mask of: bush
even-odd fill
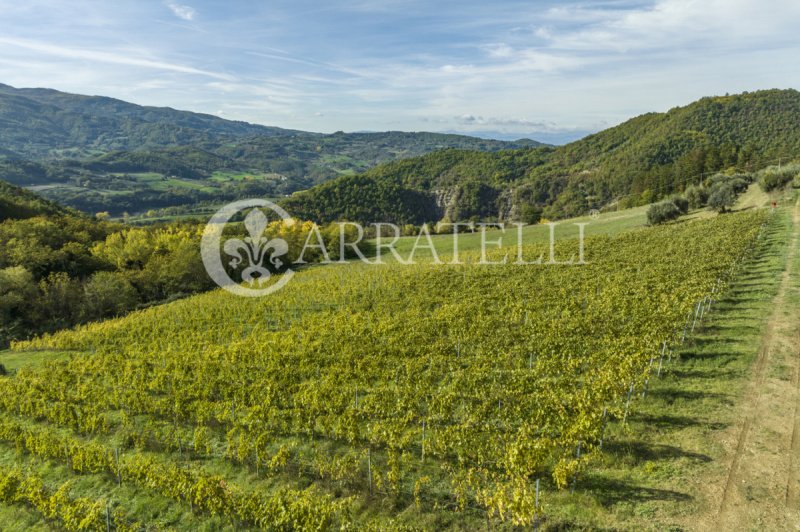
[[[729,181],[729,175],[721,173],[716,173],[705,179],[704,186],[708,189],[714,188],[714,185],[725,182]]]
[[[750,183],[750,182],[738,176],[733,176],[728,182],[733,188],[735,193],[740,194],[746,191]]]
[[[519,217],[521,222],[525,224],[537,224],[541,220],[543,212],[542,208],[536,205],[530,204],[523,204],[519,210]]]
[[[708,199],[708,190],[704,187],[700,185],[693,185],[688,187],[684,193],[690,207],[694,209],[698,209],[706,206]]]
[[[658,225],[677,218],[681,215],[681,211],[672,200],[667,200],[651,205],[647,212],[648,223],[651,225]]]
[[[705,184],[707,189],[712,189],[717,185],[728,183],[733,185],[734,191],[738,194],[743,193],[754,180],[754,176],[751,174],[742,173],[734,174],[728,174],[718,173],[706,179]]]
[[[685,198],[681,196],[675,196],[669,200],[672,201],[682,214],[687,214],[689,210],[689,201]]]
[[[759,177],[758,182],[763,191],[768,192],[780,188],[793,181],[800,173],[800,164],[795,163],[779,167],[774,165],[759,172]]]

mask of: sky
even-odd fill
[[[17,87],[46,87],[75,93],[110,96],[144,105],[166,106],[273,126],[321,132],[398,130],[456,132],[503,139],[526,137],[556,143],[566,142],[649,111],[665,111],[704,96],[772,88],[800,88],[800,0],[511,1],[379,0],[161,1],[133,0],[98,1],[0,0],[0,82]]]

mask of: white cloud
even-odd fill
[[[468,126],[487,126],[505,128],[518,130],[539,131],[558,131],[563,130],[557,124],[551,121],[534,121],[523,118],[514,118],[484,117],[479,115],[469,114],[463,114],[454,118],[459,125]]]
[[[5,37],[0,37],[0,43],[45,55],[71,59],[119,65],[131,66],[196,75],[230,81],[235,79],[233,76],[169,62],[139,57],[128,51],[102,51],[61,46],[39,41]]]
[[[586,21],[579,30],[551,33],[551,47],[563,50],[587,51],[598,52],[603,51],[620,52],[661,48],[675,49],[703,42],[717,48],[745,44],[752,48],[751,39],[772,39],[796,26],[797,20],[800,15],[800,4],[795,0],[772,0],[767,3],[750,0],[658,0],[648,7],[622,10],[587,10],[579,6],[569,6],[552,9],[547,13],[551,17]]]
[[[495,43],[484,46],[484,50],[492,57],[499,58],[506,58],[512,56],[514,50],[508,44],[504,43]]]
[[[187,21],[191,21],[195,18],[197,13],[195,9],[190,6],[178,4],[173,2],[168,2],[167,6],[173,13],[177,17]]]

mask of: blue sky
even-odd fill
[[[527,137],[559,142],[613,125],[644,112],[666,110],[704,96],[769,88],[800,88],[800,31],[800,3],[796,0],[685,0],[573,2],[533,1],[330,0],[326,1],[212,2],[199,0],[86,2],[0,0],[0,82],[19,87],[49,87],[77,93],[107,95],[146,105],[168,106],[270,125],[323,132],[372,130],[453,131],[503,138]]]

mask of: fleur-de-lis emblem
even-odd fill
[[[264,259],[269,255],[269,262],[278,270],[284,263],[278,258],[288,252],[288,245],[285,240],[278,238],[269,240],[264,236],[264,232],[269,222],[267,218],[261,210],[256,208],[251,211],[245,218],[244,225],[249,235],[243,239],[234,238],[226,240],[223,247],[225,253],[233,257],[229,263],[231,267],[236,268],[246,259],[249,265],[242,272],[240,277],[252,287],[256,283],[259,287],[270,278],[271,274],[269,270],[263,266]]]

